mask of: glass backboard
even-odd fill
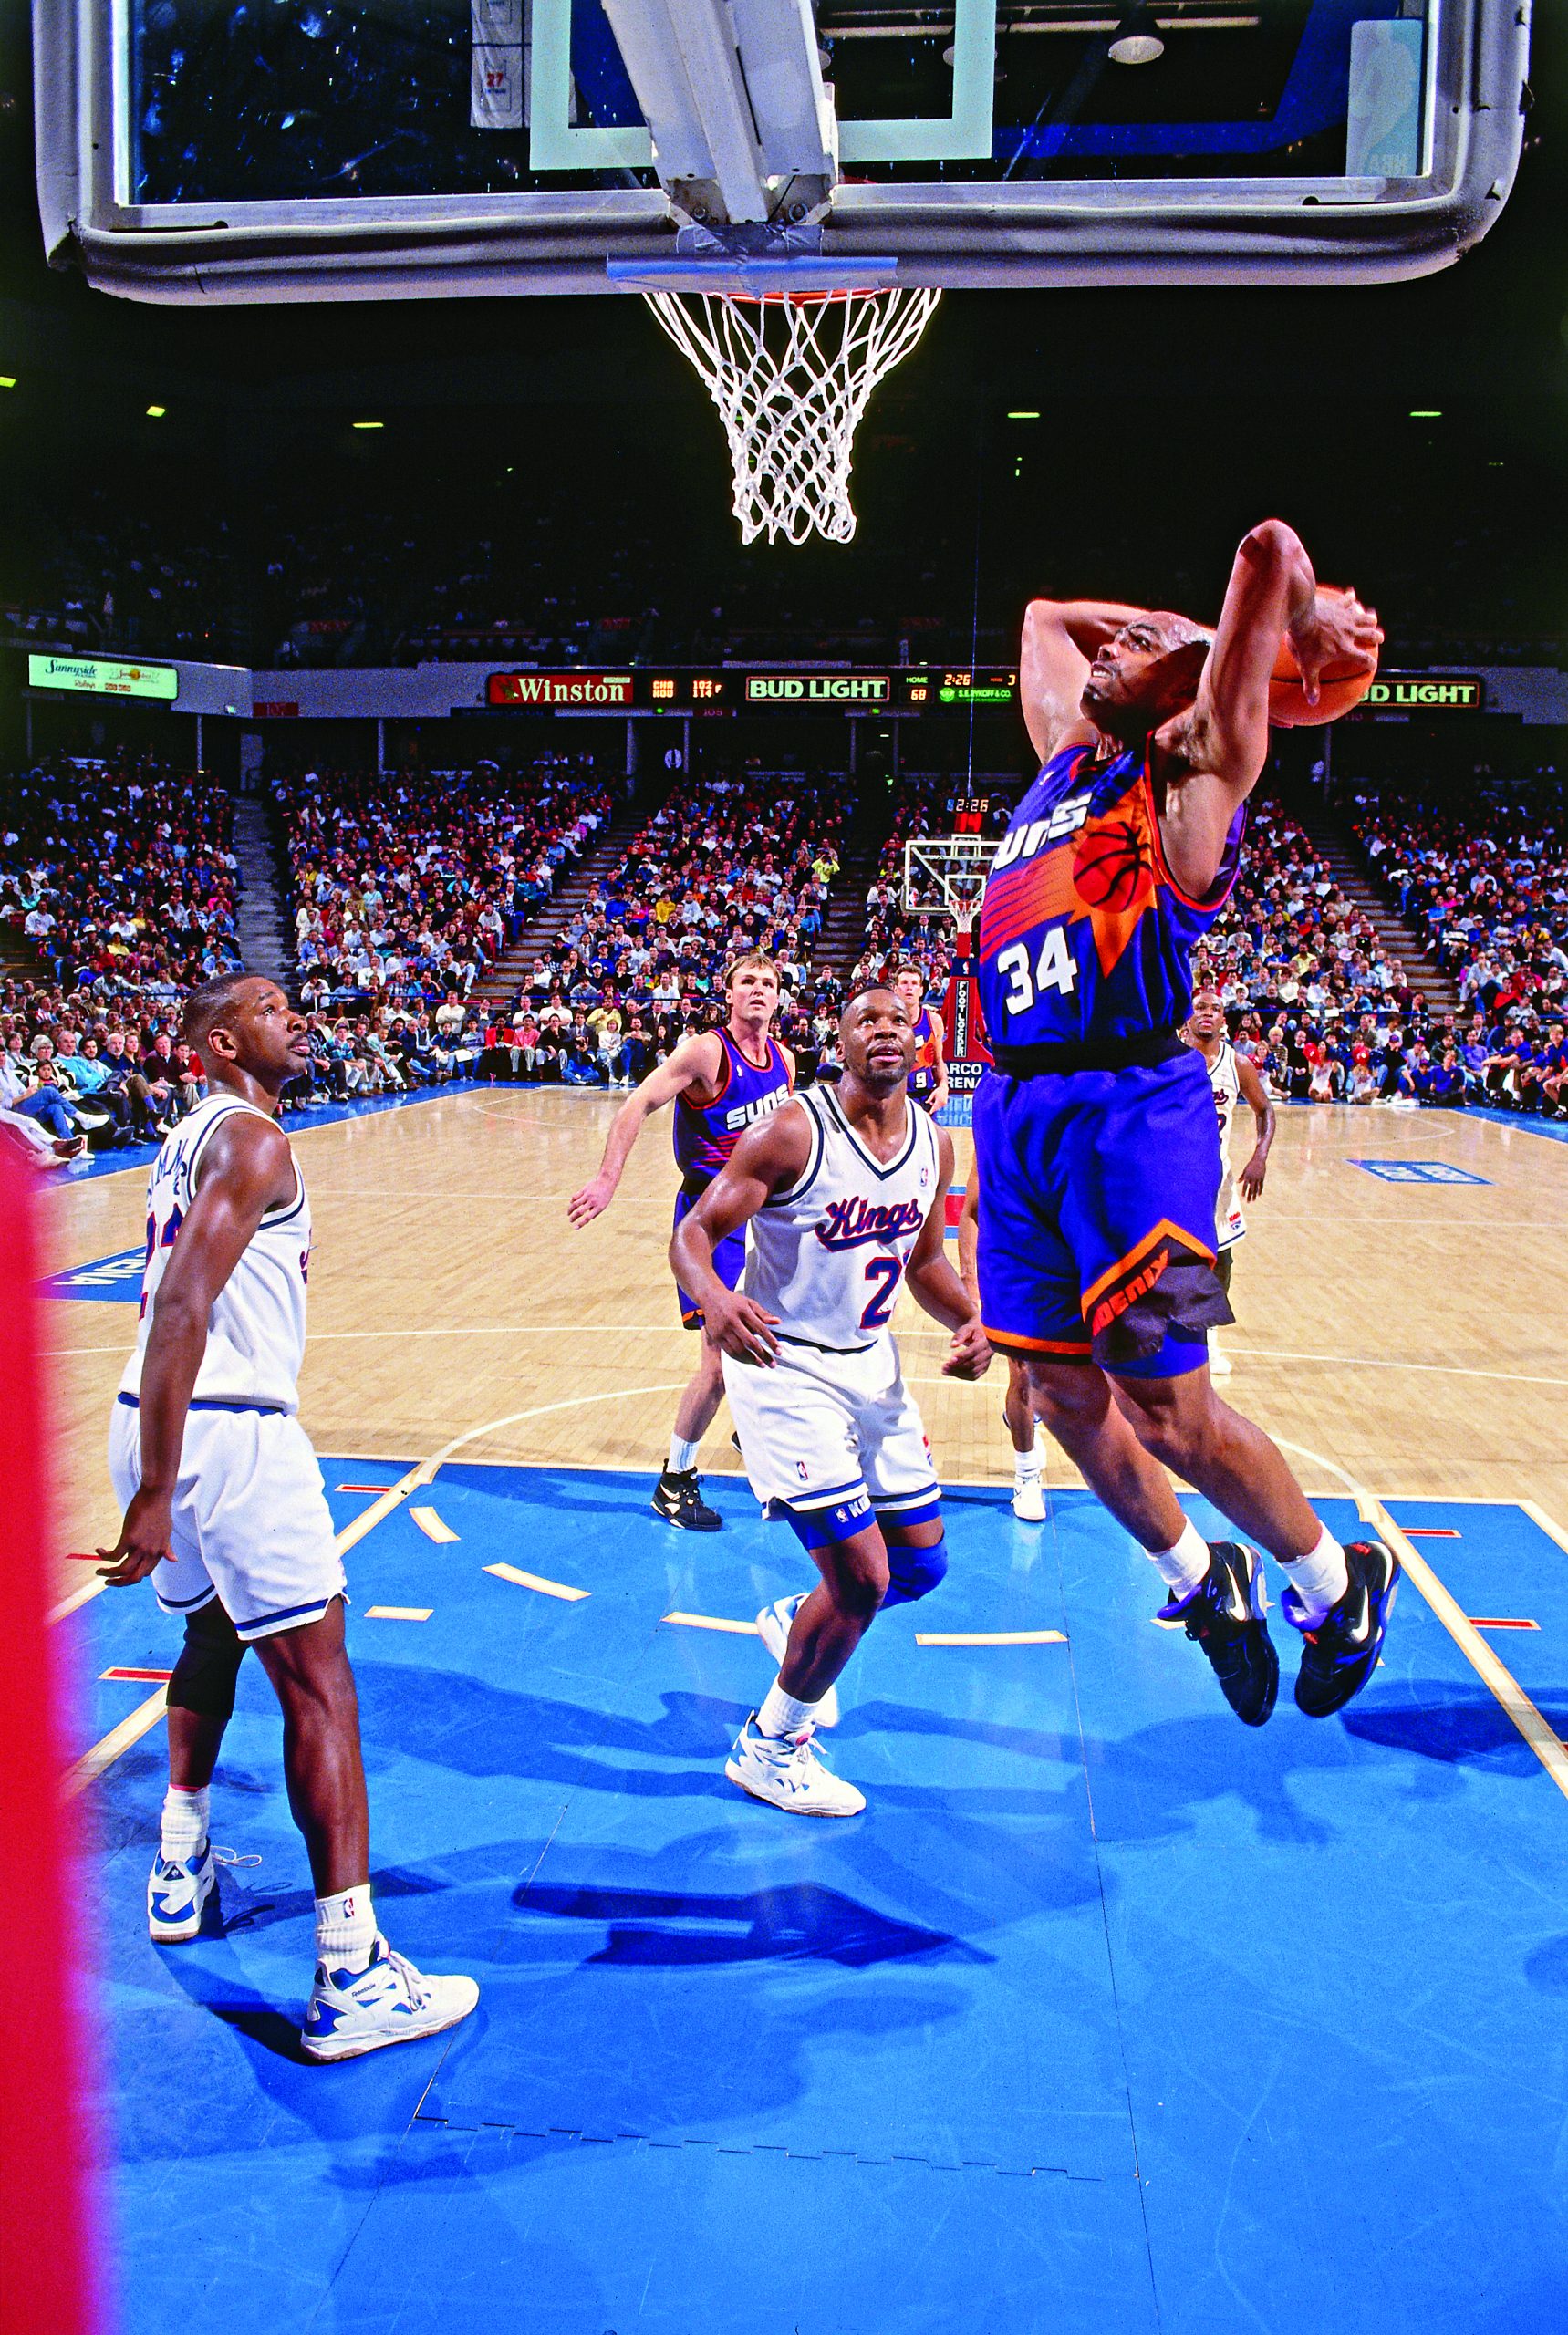
[[[1381,280],[1443,265],[1485,232],[1508,193],[1519,150],[1529,10],[1500,0],[818,0],[809,17],[836,125],[836,177],[810,229],[827,255],[875,255],[909,284],[1009,286],[1067,282]],[[238,5],[192,0],[37,0],[38,177],[50,255],[110,288],[151,298],[305,298],[323,275],[351,294],[605,290],[607,264],[659,255],[677,229],[639,88],[611,24],[690,1],[474,0],[262,0]]]

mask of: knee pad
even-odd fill
[[[222,1603],[215,1597],[186,1617],[184,1645],[170,1681],[166,1700],[171,1707],[183,1708],[202,1717],[226,1721],[233,1713],[238,1672],[246,1651]]]
[[[941,1538],[929,1546],[917,1547],[888,1541],[889,1587],[883,1600],[883,1609],[923,1598],[939,1586],[949,1570],[944,1531]]]

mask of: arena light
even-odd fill
[[[14,389],[17,384],[17,377],[0,375],[0,389]]]
[[[1410,410],[1408,418],[1415,419],[1442,419],[1442,410]]]
[[[1120,19],[1116,36],[1108,46],[1107,55],[1110,60],[1123,66],[1131,67],[1153,63],[1163,56],[1165,45],[1160,36],[1152,9],[1145,0],[1137,0],[1137,4],[1128,8]]]
[[[376,420],[360,420],[353,422],[351,426],[356,431],[381,431],[385,426],[383,421]]]
[[[1010,420],[1020,421],[1033,421],[1042,418],[1039,410],[1010,410],[1005,417]]]
[[[147,418],[159,419],[164,418],[167,410],[162,404],[150,404],[145,410]]]

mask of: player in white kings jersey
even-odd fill
[[[1221,1180],[1216,1206],[1216,1277],[1229,1298],[1235,1249],[1248,1230],[1241,1201],[1254,1202],[1262,1192],[1276,1122],[1274,1108],[1255,1066],[1231,1043],[1221,996],[1212,986],[1197,990],[1189,1017],[1181,1033],[1188,1043],[1205,1056],[1217,1113],[1221,1162]],[[1244,1100],[1252,1112],[1255,1132],[1254,1149],[1238,1177],[1231,1167],[1230,1153],[1232,1126],[1239,1102]],[[1208,1332],[1210,1376],[1229,1377],[1234,1366],[1217,1344],[1217,1332]]]
[[[851,998],[839,1022],[845,1070],[837,1088],[813,1088],[752,1129],[677,1230],[669,1254],[678,1281],[701,1304],[705,1337],[722,1352],[724,1384],[752,1486],[774,1513],[786,1517],[822,1574],[817,1589],[763,1608],[757,1628],[780,1666],[777,1679],[738,1738],[725,1772],[753,1796],[805,1815],[850,1816],[865,1808],[864,1795],[825,1766],[813,1738],[837,1717],[834,1685],[880,1606],[924,1597],[946,1573],[940,1489],[919,1414],[905,1385],[888,1323],[901,1285],[954,1334],[943,1374],[978,1379],[991,1361],[978,1312],[944,1255],[944,1197],[952,1175],[951,1139],[906,1096],[916,1039],[907,1006],[894,991],[872,986]],[[714,1270],[714,1251],[744,1226],[751,1231],[743,1282],[731,1291]]]
[[[246,1645],[253,1644],[281,1703],[289,1806],[305,1838],[316,1889],[317,1971],[300,2041],[310,2058],[339,2060],[450,2027],[473,2008],[479,1992],[472,1978],[421,1975],[378,1934],[369,1881],[369,1821],[355,1686],[344,1643],[345,1578],[314,1452],[296,1418],[311,1225],[303,1179],[276,1117],[281,1089],[309,1063],[306,1022],[270,980],[234,974],[197,988],[186,1004],[182,1035],[204,1065],[210,1093],[164,1142],[149,1178],[146,1258],[138,1337],[112,1412],[109,1465],[125,1516],[115,1549],[99,1551],[103,1579],[117,1588],[151,1577],[161,1606],[185,1620],[185,1643],[167,1690],[171,1781],[147,1896],[151,1936],[165,1943],[196,1937],[215,1878],[208,1832],[208,1794]]]

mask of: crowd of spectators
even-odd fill
[[[842,781],[722,773],[680,783],[630,841],[586,903],[554,935],[531,967],[509,1013],[493,1023],[483,1067],[517,1077],[554,1079],[571,1085],[630,1086],[688,1034],[720,1019],[724,967],[739,952],[763,948],[779,964],[782,993],[779,1037],[815,1062],[832,1050],[839,985],[815,962],[827,891],[840,866],[837,844],[845,806]]]
[[[1563,1093],[1568,1073],[1568,852],[1560,799],[1553,786],[1511,803],[1480,793],[1467,808],[1439,810],[1393,796],[1357,799],[1354,829],[1385,894],[1459,989],[1460,1012],[1438,1035],[1438,1063],[1448,1070],[1441,1099],[1453,1100],[1453,1072],[1461,1074],[1459,1095],[1545,1117],[1568,1115]]]
[[[0,790],[0,919],[31,943],[64,992],[88,987],[103,995],[174,1000],[189,986],[237,965],[234,920],[237,867],[231,846],[231,807],[226,792],[145,758],[73,759],[61,756],[36,763]]]
[[[548,756],[530,774],[505,782],[493,765],[405,776],[355,777],[311,771],[275,790],[287,842],[302,1002],[315,1010],[433,1006],[468,998],[476,980],[553,893],[562,866],[582,856],[611,812],[611,794],[585,758]]]
[[[191,985],[238,967],[234,921],[237,877],[226,794],[150,760],[127,755],[109,760],[45,759],[0,787],[0,919],[36,971],[14,973],[0,985],[0,1126],[40,1166],[79,1158],[88,1146],[152,1140],[193,1103],[201,1090],[200,1072],[179,1041],[179,1005]]]

